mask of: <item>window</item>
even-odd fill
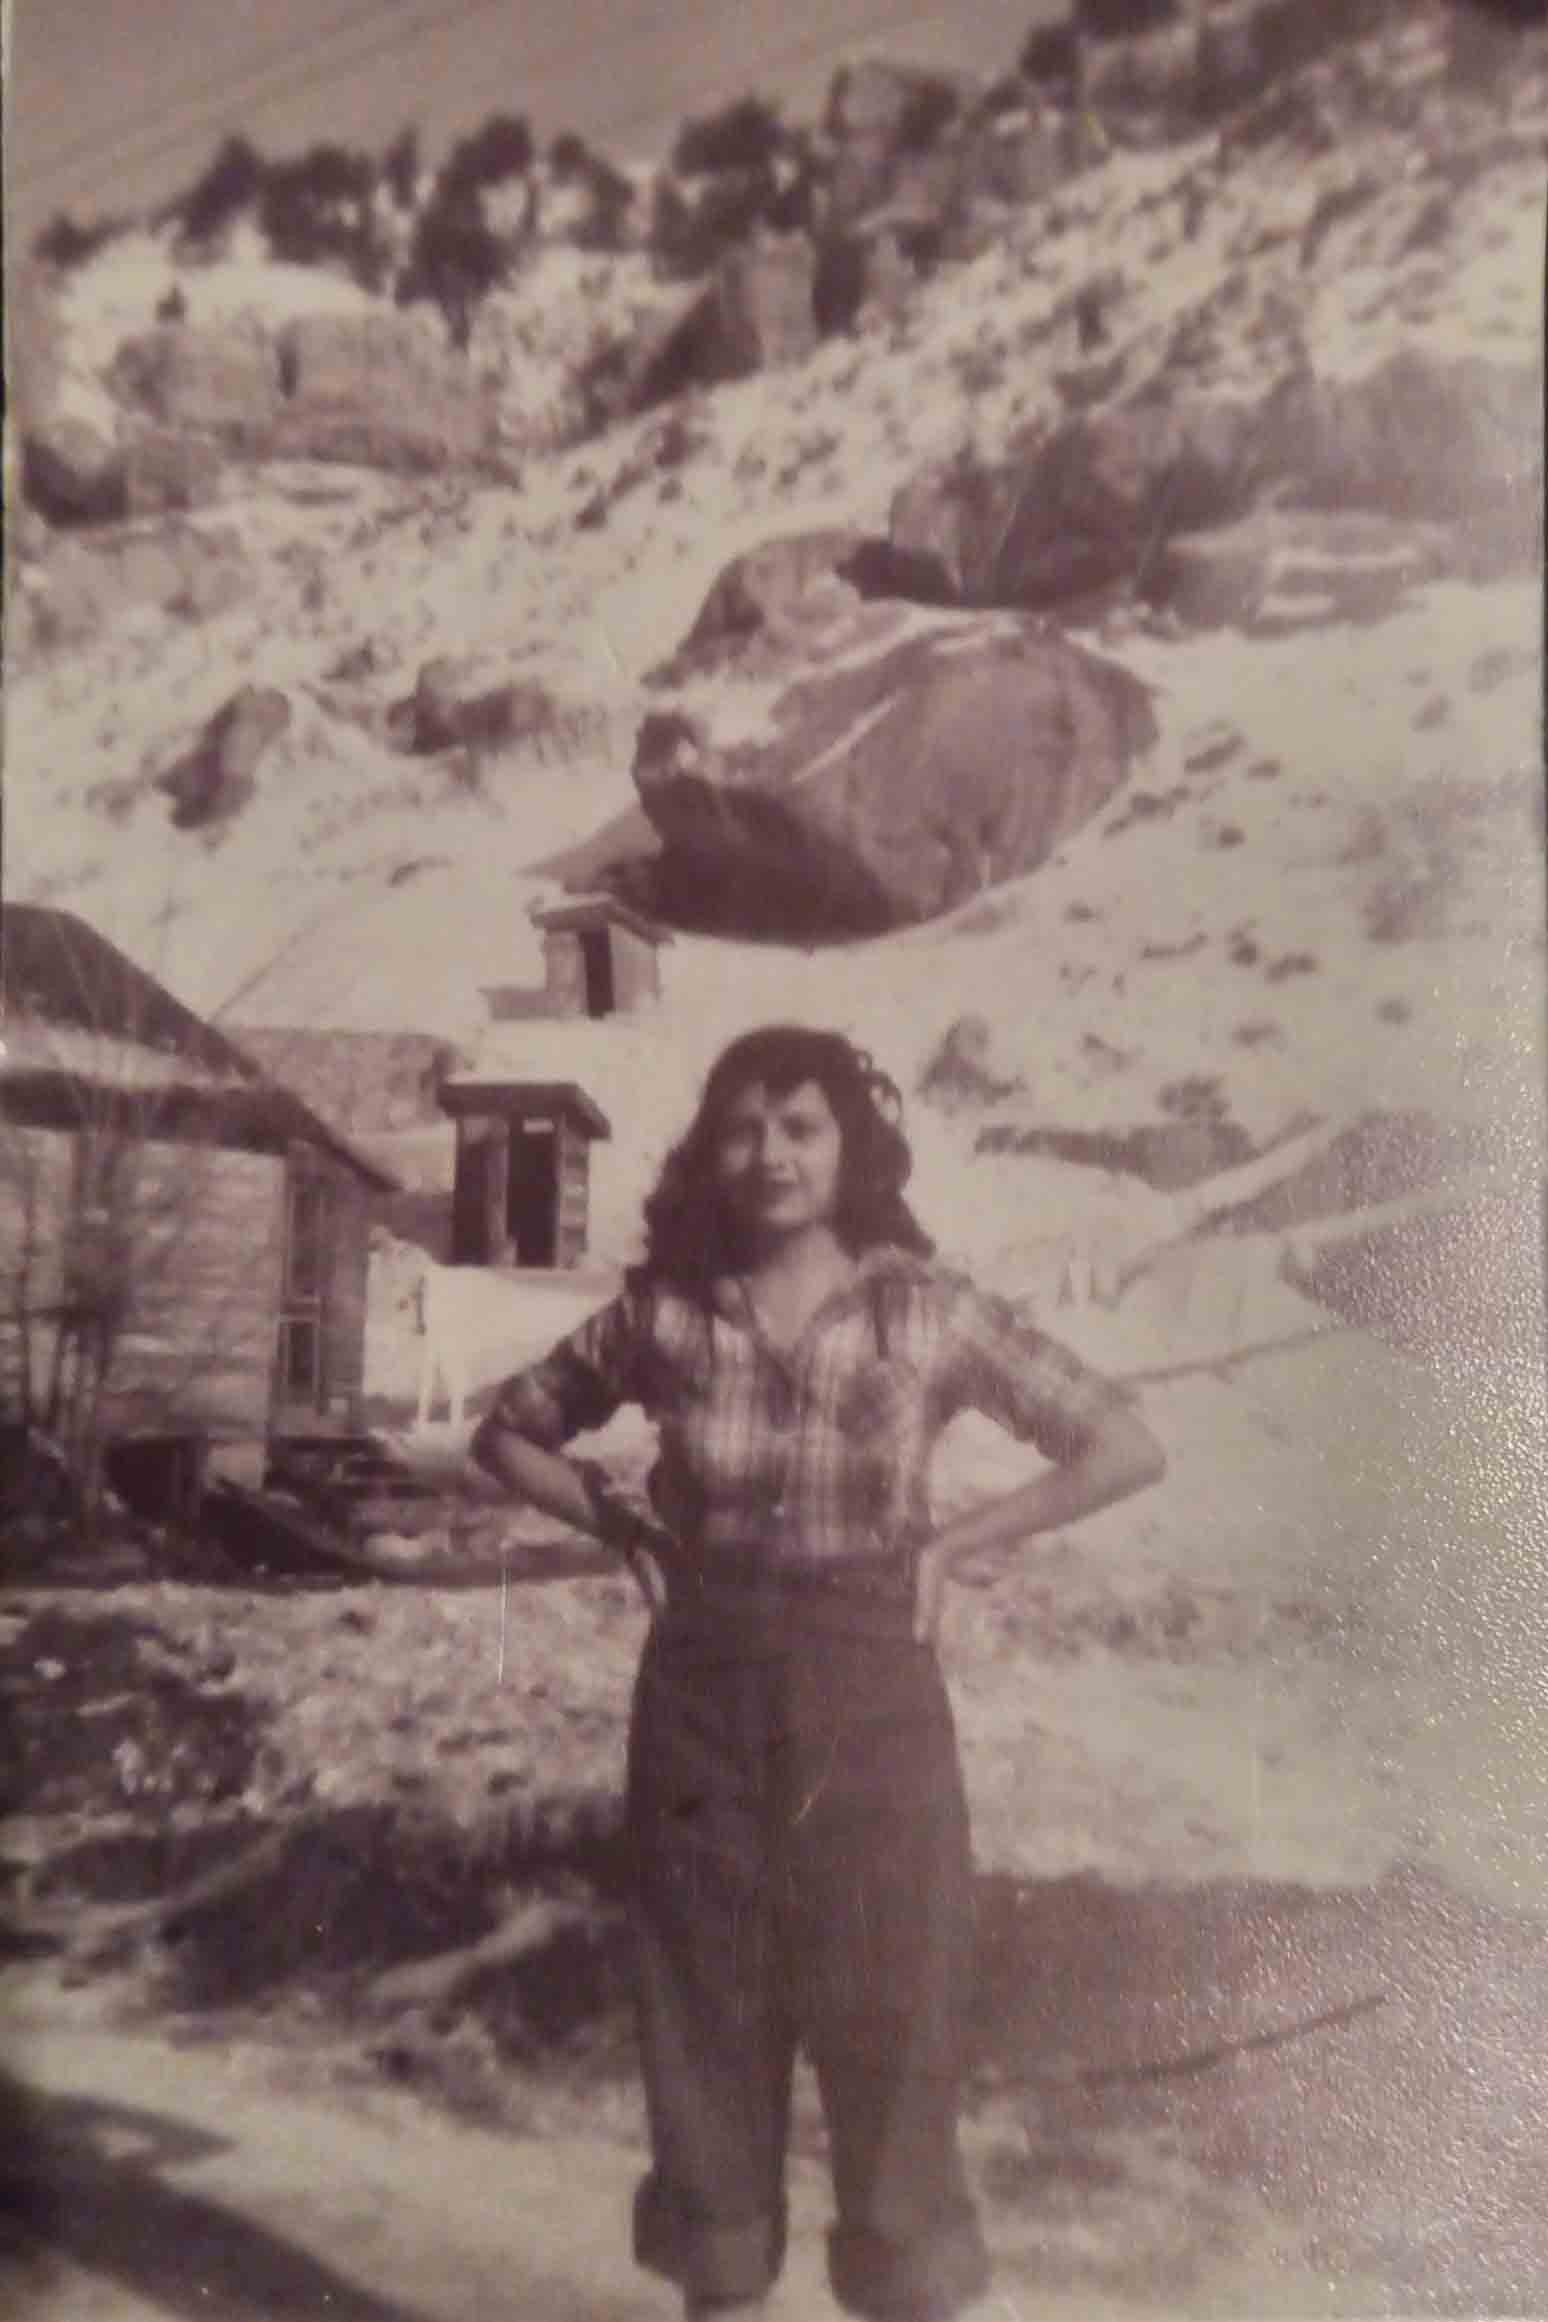
[[[290,1180],[286,1253],[286,1300],[315,1300],[321,1298],[327,1282],[330,1220],[330,1187],[325,1179],[308,1173],[296,1173]]]
[[[332,1183],[302,1159],[292,1158],[287,1185],[283,1288],[277,1351],[277,1390],[280,1401],[293,1407],[325,1408],[327,1398],[326,1315],[334,1252],[334,1205]]]

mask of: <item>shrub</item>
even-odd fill
[[[1026,79],[1040,83],[1072,81],[1076,73],[1078,40],[1074,20],[1067,18],[1053,23],[1036,25],[1028,34],[1019,58],[1019,70]]]
[[[529,172],[534,161],[534,146],[527,120],[522,116],[499,114],[491,116],[479,129],[453,147],[438,176],[433,199],[450,202]]]
[[[625,220],[634,202],[634,188],[629,178],[584,143],[574,132],[564,132],[551,143],[547,165],[558,183],[581,183],[591,204],[589,214],[573,235],[578,246],[594,251],[615,252],[623,245]]]
[[[79,223],[69,214],[59,211],[33,244],[34,254],[46,263],[65,272],[85,263],[121,230],[118,222],[111,219],[98,219],[86,224]]]
[[[1121,38],[1153,30],[1174,22],[1179,14],[1178,0],[1075,0],[1075,22],[1078,28],[1096,38]]]
[[[259,202],[259,223],[276,258],[307,266],[338,260],[364,288],[379,289],[385,264],[370,209],[377,168],[368,156],[324,143],[292,161],[270,165],[265,175]]]
[[[922,80],[911,90],[897,131],[900,149],[912,153],[922,153],[934,146],[943,130],[959,111],[958,94],[948,79],[931,77]]]
[[[775,109],[755,95],[748,95],[714,115],[687,122],[679,133],[672,155],[671,168],[680,175],[689,176],[767,170],[784,144],[785,134]]]
[[[384,154],[381,166],[381,176],[398,210],[406,212],[412,211],[416,201],[420,169],[420,151],[418,133],[413,124],[405,126]]]
[[[690,198],[669,176],[658,180],[652,219],[651,242],[656,259],[667,272],[691,278],[709,271],[728,250],[747,240],[756,224],[770,217],[779,192],[771,170],[719,174],[701,185]]]
[[[256,149],[242,136],[229,136],[222,144],[209,164],[182,199],[178,208],[184,233],[194,241],[212,238],[245,208],[257,202],[265,180],[265,164]]]
[[[486,222],[474,193],[447,195],[439,188],[417,223],[409,264],[396,292],[401,305],[428,298],[440,308],[454,345],[463,350],[469,345],[473,318],[479,304],[504,275],[508,261],[504,244]]]

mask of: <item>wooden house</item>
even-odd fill
[[[102,1363],[100,1427],[105,1440],[193,1437],[259,1457],[276,1437],[346,1432],[356,1423],[362,1385],[371,1203],[393,1180],[353,1149],[301,1100],[77,917],[48,907],[9,905],[0,924],[0,984],[5,1006],[4,1056],[0,1056],[0,1397],[14,1418],[38,1419],[49,1387],[89,1343],[112,1348]]]
[[[505,985],[485,988],[492,1021],[600,1019],[634,1012],[660,998],[659,949],[670,937],[615,897],[605,893],[580,896],[534,910],[530,915],[542,938],[544,983],[536,987]]]
[[[610,1124],[600,1108],[573,1083],[534,1081],[468,1075],[444,1084],[440,1102],[456,1122],[457,1139],[450,1256],[453,1264],[567,1268],[578,1264],[587,1251],[590,1143],[611,1135]]]

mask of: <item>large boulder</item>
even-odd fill
[[[1093,43],[1085,57],[1084,102],[1099,113],[1136,113],[1160,116],[1169,123],[1185,122],[1193,113],[1197,100],[1199,31],[1187,20],[1164,23],[1128,39]]]
[[[388,714],[388,739],[410,753],[431,755],[454,749],[528,751],[540,758],[573,757],[590,747],[606,747],[610,717],[605,707],[560,699],[543,682],[512,672],[508,656],[481,652],[436,656],[421,666],[413,694],[394,704]]]
[[[149,517],[197,509],[214,501],[220,493],[224,466],[218,446],[209,438],[184,431],[147,427],[134,434],[123,447],[127,508],[130,516]]]
[[[1078,416],[1035,449],[1009,503],[983,590],[990,602],[1043,608],[1134,579],[1171,533],[1223,523],[1248,508],[1263,474],[1259,427],[1252,407],[1229,399],[1190,401],[1154,395]]]
[[[55,528],[110,524],[131,517],[159,515],[203,506],[217,495],[223,468],[218,450],[207,437],[151,426],[122,441],[110,440],[83,420],[66,414],[45,422],[27,434],[22,443],[22,482],[29,504]]]
[[[64,414],[38,422],[21,442],[22,487],[29,503],[51,525],[62,528],[123,519],[129,508],[127,475],[121,449],[83,419]]]
[[[958,200],[969,214],[984,202],[1018,208],[1051,196],[1069,175],[1069,134],[1066,119],[1051,107],[1032,104],[982,111],[973,118],[964,136],[959,161]]]
[[[253,584],[249,552],[234,529],[165,522],[123,525],[55,540],[17,577],[14,601],[9,607],[12,654],[21,660],[83,645],[121,617],[150,607],[194,623],[215,617],[244,600]]]
[[[1446,527],[1394,519],[1352,509],[1323,511],[1264,507],[1231,526],[1170,537],[1148,568],[1143,585],[1147,599],[1170,610],[1189,627],[1235,626],[1259,636],[1324,625],[1376,620],[1392,612],[1413,589],[1444,575],[1455,563],[1454,542]]]
[[[1537,363],[1502,364],[1474,354],[1448,356],[1408,346],[1354,380],[1327,380],[1305,373],[1289,379],[1274,395],[1264,421],[1266,438],[1296,500],[1309,507],[1371,509],[1390,516],[1448,523],[1456,528],[1470,569],[1483,573],[1533,568],[1539,554],[1542,457],[1542,373]]]
[[[729,253],[720,267],[715,288],[721,342],[729,375],[736,376],[800,362],[814,349],[817,337],[813,296],[816,268],[815,248],[804,234],[760,235],[742,249]]]
[[[848,528],[834,527],[774,538],[733,559],[716,577],[681,647],[650,679],[653,684],[679,684],[702,669],[722,664],[731,650],[746,668],[746,649],[758,645],[772,656],[788,655],[791,645],[819,630],[829,617],[831,590],[844,586],[841,569],[861,551],[866,536]]]
[[[244,685],[211,717],[188,751],[156,779],[156,787],[173,799],[172,820],[178,828],[198,829],[233,816],[255,791],[257,769],[265,753],[290,725],[292,714],[288,697],[276,688]]]
[[[282,404],[271,435],[272,450],[280,456],[340,461],[413,473],[479,463],[493,451],[496,432],[495,409],[466,366],[453,358],[430,330],[409,315],[311,315],[293,319],[280,333],[278,347]]]
[[[895,609],[861,604],[850,621],[834,619],[822,656],[809,649],[794,658],[795,675],[774,695],[766,666],[737,688],[733,657],[714,679],[644,719],[637,742],[633,775],[661,851],[619,882],[658,914],[682,924],[796,939],[837,939],[931,918],[998,882],[1034,869],[1114,793],[1157,732],[1147,689],[1124,670],[1029,622],[937,615],[927,628]]]
[[[1014,473],[965,453],[928,463],[896,491],[889,510],[888,539],[900,554],[933,559],[947,578],[955,601],[964,604],[982,603],[988,596],[998,547],[1015,494]]]
[[[662,318],[626,361],[624,383],[614,399],[629,412],[646,411],[695,387],[717,384],[803,360],[817,344],[816,251],[805,234],[762,234],[723,257],[710,283],[679,313]]]
[[[207,435],[242,451],[260,449],[279,411],[281,387],[279,364],[273,342],[263,335],[234,328],[200,327],[167,324],[122,341],[107,375],[111,389],[126,406],[167,428]]]
[[[949,125],[958,119],[971,93],[966,83],[946,74],[883,59],[865,59],[840,67],[830,86],[824,123],[832,154],[826,193],[826,223],[830,230],[842,230],[875,209],[893,193],[900,167],[929,154]]]

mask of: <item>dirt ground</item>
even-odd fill
[[[1419,1371],[1402,1372],[1386,1436],[1363,1369],[1360,1440],[1379,1473],[1365,1500],[1338,1461],[1333,1415],[1363,1357],[1346,1341],[1150,1400],[1175,1462],[1155,1509],[1119,1511],[955,1591],[944,1639],[980,1853],[978,1983],[965,2141],[999,2267],[997,2317],[1548,2313],[1548,2206],[1542,2199],[1548,1939],[1539,1627],[1522,1628],[1502,1503],[1481,1527],[1499,1562],[1468,1577],[1459,1485],[1439,1556],[1434,1475],[1404,1504],[1392,1481],[1404,1443],[1443,1425],[1460,1474],[1467,1426]],[[643,1621],[627,1582],[537,1526],[515,1525],[494,1559],[359,1583],[258,1574],[205,1542],[147,1536],[19,1570],[0,1607],[0,1710],[7,1732],[1,1989],[13,2113],[0,2289],[9,2311],[91,2322],[170,2313],[344,2315],[357,2322],[672,2311],[627,2265],[627,2197],[642,2151],[616,1804],[628,1694]],[[822,2315],[823,2124],[805,2077],[796,2111],[797,2244],[779,2312]],[[504,2184],[493,2225],[426,2193],[427,2150],[448,2182]],[[306,2201],[283,2195],[281,2154],[307,2154]]]

